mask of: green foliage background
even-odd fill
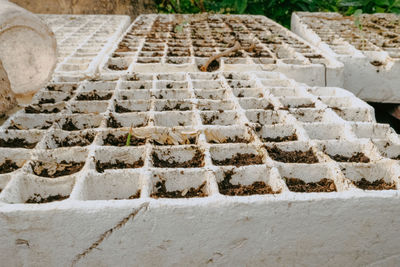
[[[156,0],[159,13],[195,13],[206,12],[228,14],[251,14],[264,15],[289,28],[291,15],[292,11],[308,11],[312,12],[321,11],[328,11],[339,12],[346,15],[352,15],[356,10],[366,13],[379,13],[383,12],[390,13],[400,13],[400,0],[328,0],[324,1],[312,0],[213,0]]]

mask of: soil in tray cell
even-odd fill
[[[60,111],[60,109],[56,107],[50,108],[52,107],[44,108],[39,104],[40,105],[30,105],[26,107],[24,109],[26,113],[31,114],[35,114],[44,113],[44,114],[59,113]]]
[[[179,145],[196,145],[197,143],[197,137],[189,137],[184,140],[184,142],[179,142]],[[174,145],[173,143],[167,140],[166,143],[161,143],[156,140],[150,140],[151,143],[158,146],[163,146]]]
[[[184,162],[180,162],[172,161],[166,159],[160,158],[156,152],[153,152],[152,155],[153,164],[155,167],[166,168],[192,168],[203,167],[204,165],[204,155],[200,150],[196,150],[195,154],[192,159]]]
[[[276,194],[281,192],[279,191],[277,192],[272,190],[272,188],[264,182],[262,181],[257,181],[252,183],[251,185],[231,184],[230,181],[234,173],[232,170],[224,173],[224,179],[220,182],[218,184],[219,192],[224,195],[235,196],[245,196],[257,194]]]
[[[385,181],[383,178],[379,180],[376,180],[372,182],[369,181],[364,178],[363,178],[360,180],[351,182],[357,187],[364,190],[395,190],[396,188],[396,186],[394,182],[390,183],[385,182]]]
[[[103,170],[110,169],[121,169],[134,168],[138,168],[143,167],[144,163],[145,162],[141,159],[138,160],[132,163],[122,162],[124,161],[115,160],[115,163],[108,162],[104,162],[96,161],[96,170],[101,173],[105,171]]]
[[[62,140],[57,140],[59,139],[55,138],[55,142],[58,147],[66,147],[83,146],[87,146],[91,144],[93,142],[95,135],[94,133],[85,133],[87,134],[83,135],[79,138],[72,138],[67,136],[66,138]]]
[[[232,165],[237,167],[249,165],[263,164],[262,155],[251,154],[247,153],[237,153],[237,154],[230,158],[229,158],[222,160],[215,160],[213,157],[212,161],[214,165]]]
[[[110,70],[119,71],[127,70],[129,68],[125,66],[112,65],[108,65],[108,67]]]
[[[115,109],[116,112],[119,113],[126,113],[133,112],[136,110],[132,110],[124,107],[120,105],[116,104]]]
[[[0,174],[3,174],[12,172],[20,168],[20,167],[17,166],[16,163],[10,160],[5,160],[5,162],[4,163],[0,165]]]
[[[207,70],[207,72],[211,72],[216,71],[220,68],[220,62],[216,60],[214,60],[208,65]],[[199,65],[198,67],[199,69],[204,65]]]
[[[110,133],[103,139],[103,145],[108,146],[120,146],[118,147],[126,146],[127,139],[128,137],[128,133],[124,135],[116,136]],[[136,138],[135,136],[131,135],[130,144],[130,146],[137,146],[144,145],[146,141],[145,139]]]
[[[361,152],[356,152],[358,153],[355,153],[350,157],[345,156],[337,154],[333,156],[331,154],[330,156],[332,159],[338,162],[350,162],[365,163],[369,163],[370,161],[370,160],[365,154]]]
[[[118,47],[119,48],[114,51],[117,52],[128,52],[132,51],[128,46],[127,44],[121,43],[120,43]]]
[[[212,125],[215,120],[219,118],[217,115],[214,115],[208,118],[204,116],[202,121],[204,125]]]
[[[91,101],[104,100],[108,100],[112,97],[112,93],[109,93],[103,96],[98,95],[95,90],[92,92],[78,95],[76,98],[76,100],[81,101]]]
[[[163,108],[163,111],[172,111],[176,110],[185,111],[191,110],[192,109],[188,106],[184,107],[183,108],[181,103],[177,103],[176,105],[172,107],[166,106]]]
[[[290,191],[297,192],[308,192],[306,193],[315,192],[332,192],[336,191],[336,187],[333,180],[325,178],[324,178],[317,182],[311,182],[307,183],[300,179],[296,178],[288,178],[284,177],[285,181]]]
[[[213,140],[209,140],[208,142],[213,144],[226,143],[249,143],[249,140],[238,136],[234,136],[236,137],[229,137],[223,140],[219,140],[217,141]]]
[[[36,103],[41,104],[55,104],[55,102],[56,102],[54,98],[42,98]]]
[[[31,149],[35,147],[37,143],[38,142],[34,142],[32,143],[28,142],[24,139],[20,138],[12,138],[8,139],[0,139],[0,147],[17,148],[26,148]]]
[[[60,201],[68,198],[69,196],[56,195],[50,196],[46,198],[41,197],[39,194],[34,194],[34,196],[28,199],[25,203],[28,204],[40,204],[52,202],[56,201]]]
[[[114,128],[122,128],[122,124],[117,121],[114,116],[110,115],[109,119],[107,121],[107,127]]]
[[[31,163],[31,166],[34,174],[42,177],[53,178],[69,175],[79,172],[83,167],[85,163],[83,162],[71,162],[61,161],[60,163],[52,162],[46,162],[36,161],[38,162]]]
[[[396,156],[391,158],[391,159],[396,160],[400,160],[400,154]]]
[[[72,121],[71,119],[67,119],[63,125],[62,124],[62,129],[68,131],[72,131],[79,130]]]
[[[276,138],[266,137],[262,138],[263,142],[281,142],[294,141],[298,140],[297,134],[295,133],[293,133],[293,134],[289,136],[275,137]]]
[[[277,146],[269,147],[266,146],[269,155],[273,160],[282,162],[287,163],[306,163],[310,164],[314,163],[318,163],[318,160],[311,148],[309,150],[305,151],[284,151],[278,148]]]
[[[308,104],[292,105],[287,105],[281,108],[283,110],[287,110],[289,108],[315,108],[315,103],[310,103]]]
[[[184,198],[201,197],[205,197],[208,195],[204,192],[204,188],[206,184],[206,182],[202,183],[198,188],[191,187],[190,189],[186,190],[178,191],[180,190],[172,191],[167,191],[165,184],[165,180],[161,181],[158,181],[155,186],[155,192],[150,195],[153,198]]]

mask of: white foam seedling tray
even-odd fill
[[[398,159],[400,140],[388,125],[375,123],[373,109],[346,90],[332,87],[312,87],[297,83],[276,72],[226,72],[204,73],[177,72],[173,73],[138,73],[120,76],[108,75],[76,83],[54,83],[41,90],[35,97],[33,104],[11,116],[0,128],[0,189],[0,259],[3,265],[71,266],[114,265],[162,265],[251,264],[292,265],[297,264],[316,265],[327,260],[329,264],[360,265],[393,255],[400,250],[397,234],[399,227],[399,182],[400,168]],[[131,125],[132,129],[130,146],[125,146]]]
[[[55,34],[57,42],[58,54],[58,61],[57,66],[53,75],[53,80],[62,80],[64,76],[75,76],[78,78],[93,76],[98,70],[101,60],[130,24],[130,17],[119,15],[48,15],[41,14],[40,16],[49,26]]]
[[[219,60],[219,70],[228,71],[273,70],[279,71],[298,81],[313,85],[341,86],[343,81],[342,77],[343,65],[331,57],[327,56],[319,50],[280,25],[263,16],[239,15],[156,15],[140,15],[120,39],[118,43],[114,43],[114,49],[104,61],[102,65],[101,73],[122,73],[136,71],[142,72],[173,71],[199,71],[199,66],[203,65],[210,57],[223,51],[233,46],[235,40],[240,42],[242,49]],[[254,50],[245,52],[252,44],[255,46]]]
[[[398,89],[398,85],[400,81],[400,41],[398,18],[395,14],[363,14],[358,19],[361,29],[357,25],[357,20],[353,17],[344,17],[337,13],[317,13],[297,12],[292,14],[292,23],[291,27],[294,32],[333,57],[344,63],[344,88],[349,90],[362,99],[367,101],[393,103],[400,103],[400,93]]]

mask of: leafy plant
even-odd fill
[[[364,13],[400,13],[400,0],[341,0],[340,2],[340,6],[343,7],[348,7],[347,14],[348,15],[355,13],[357,10],[361,10]]]

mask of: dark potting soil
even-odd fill
[[[222,181],[218,183],[219,192],[224,195],[235,196],[247,196],[257,194],[276,194],[281,192],[279,191],[280,192],[273,191],[271,187],[264,182],[262,181],[258,181],[254,182],[250,185],[232,184],[230,182],[234,173],[232,170],[224,173],[224,178]]]
[[[266,146],[269,155],[273,160],[282,162],[287,163],[306,163],[310,164],[314,163],[318,163],[318,160],[311,148],[309,150],[305,151],[284,151],[280,149],[276,146],[270,147]]]
[[[230,158],[227,158],[223,160],[218,160],[212,159],[213,164],[216,165],[233,165],[237,167],[248,165],[263,164],[262,157],[262,155],[251,154],[247,153],[237,153],[236,155]]]
[[[197,188],[192,187],[188,190],[184,190],[178,191],[180,190],[172,191],[167,191],[165,184],[165,180],[161,181],[158,181],[155,186],[155,192],[153,192],[150,196],[153,198],[184,198],[201,197],[205,197],[208,195],[204,192],[204,188],[206,184],[205,182],[203,183]]]
[[[144,163],[145,162],[141,159],[140,159],[132,163],[123,162],[118,160],[117,159],[114,163],[110,162],[104,162],[96,161],[96,170],[101,173],[105,171],[103,170],[110,169],[119,169],[134,168],[138,168],[143,167]]]
[[[290,191],[297,192],[332,192],[336,191],[336,187],[333,180],[330,179],[324,178],[317,182],[311,182],[307,183],[300,179],[296,178],[287,178],[285,177],[284,179]]]

